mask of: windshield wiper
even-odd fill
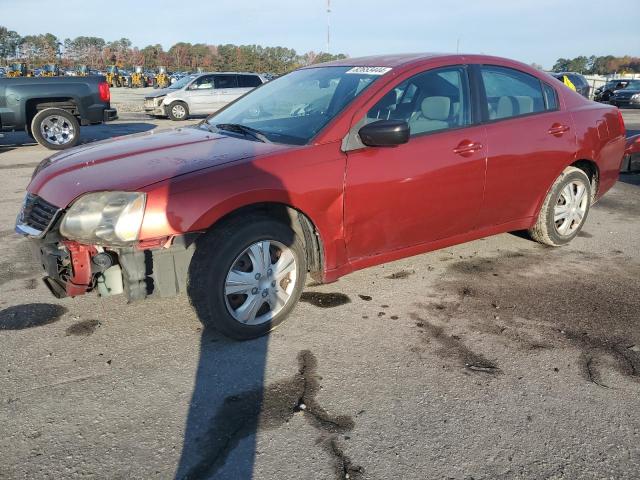
[[[223,123],[219,124],[216,124],[216,128],[229,131],[235,132],[250,136],[264,143],[272,143],[262,132],[256,129],[241,124],[229,123]]]

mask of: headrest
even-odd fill
[[[421,106],[422,114],[426,119],[441,120],[446,120],[449,118],[450,108],[450,98],[442,96],[431,96],[433,97],[428,97],[423,100]]]
[[[496,118],[503,118],[530,113],[533,113],[533,98],[528,96],[503,96],[499,98],[496,113]]]

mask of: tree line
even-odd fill
[[[114,64],[121,66],[142,66],[153,69],[159,66],[165,66],[172,70],[194,70],[199,68],[218,71],[251,71],[281,74],[302,66],[345,58],[344,54],[334,55],[322,52],[317,53],[312,51],[299,55],[294,49],[283,47],[267,47],[256,45],[211,44],[178,42],[165,51],[160,44],[150,45],[140,49],[127,38],[109,41],[99,37],[81,36],[62,40],[50,33],[23,36],[0,25],[0,64],[11,62],[24,62],[30,65],[40,65],[48,63],[57,63],[65,67],[72,67],[76,65],[87,65],[91,68],[101,69]]]
[[[553,66],[553,71],[556,72],[570,71],[585,74],[590,74],[607,75],[616,73],[620,74],[629,73],[640,73],[640,57],[627,56],[617,57],[611,55],[603,56],[597,56],[593,55],[589,57],[583,56],[579,56],[572,59],[563,58],[559,58]]]

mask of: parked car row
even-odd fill
[[[597,102],[609,103],[618,107],[640,107],[640,80],[628,79],[611,79],[594,91],[593,99]],[[575,72],[551,72],[551,75],[586,98],[590,98],[590,88],[588,82],[584,76]]]
[[[640,80],[630,80],[625,87],[621,89],[614,90],[609,99],[609,103],[618,107],[636,108],[640,107]]]

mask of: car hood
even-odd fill
[[[95,191],[134,191],[157,182],[196,171],[292,148],[288,145],[263,143],[211,132],[197,127],[188,127],[158,131],[152,131],[89,144],[60,153],[46,159],[39,165],[27,189],[29,193],[38,195],[56,206],[65,207],[82,194]]]
[[[146,95],[145,94],[145,98],[155,98],[168,95],[169,93],[173,93],[181,90],[179,89],[172,89],[166,88],[164,89],[160,89]]]

